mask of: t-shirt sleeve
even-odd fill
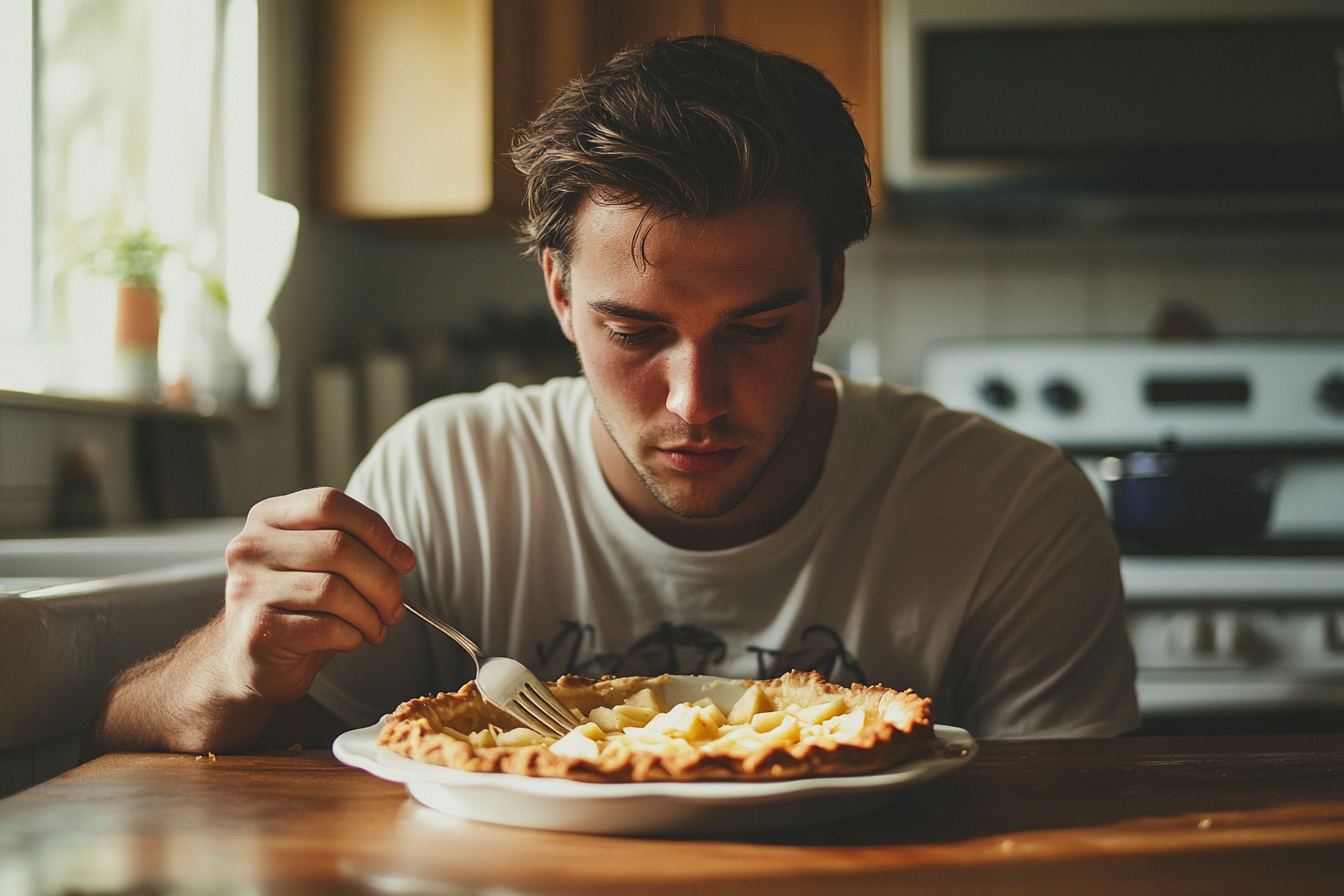
[[[955,641],[946,668],[958,719],[976,736],[994,738],[1111,736],[1137,727],[1139,720],[1135,690],[1135,662],[1126,627],[1117,547],[1106,516],[1094,489],[1074,464],[1056,452],[1037,464],[1015,490]]]

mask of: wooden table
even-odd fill
[[[975,762],[940,779],[903,791],[889,807],[842,825],[712,841],[630,839],[523,830],[453,820],[416,804],[401,787],[339,765],[326,751],[243,756],[112,754],[0,803],[0,892],[8,896],[73,893],[457,894],[780,893],[1211,893],[1344,893],[1344,734],[1012,742],[985,742]]]

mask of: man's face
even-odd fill
[[[729,512],[751,493],[792,428],[813,381],[812,362],[817,340],[839,305],[844,261],[837,262],[829,300],[822,295],[820,258],[807,220],[791,202],[761,202],[707,221],[664,220],[653,226],[640,254],[634,238],[646,209],[602,205],[589,201],[579,211],[567,285],[549,253],[543,260],[550,298],[565,333],[576,345],[602,427],[594,431],[600,459],[613,457],[612,446],[628,461],[629,471],[607,462],[602,468],[617,495],[629,505],[651,496],[662,508],[684,519],[713,518]],[[628,487],[630,469],[638,476],[648,496]]]

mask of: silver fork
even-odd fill
[[[575,717],[554,695],[546,685],[521,663],[511,658],[486,656],[473,641],[437,616],[410,600],[404,599],[406,608],[430,625],[456,641],[473,659],[477,667],[476,686],[485,699],[514,717],[526,726],[543,735],[561,737],[576,727]]]

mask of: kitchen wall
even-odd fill
[[[85,529],[106,525],[122,527],[148,520],[211,516],[229,509],[219,507],[218,462],[237,453],[247,428],[229,416],[210,418],[153,405],[0,391],[0,538],[36,534],[52,528]]]
[[[220,446],[217,454],[223,482],[221,499],[227,512],[240,513],[262,498],[314,484],[311,374],[320,365],[334,362],[353,363],[370,350],[390,348],[411,354],[424,348],[428,339],[477,327],[483,313],[496,309],[518,318],[545,310],[540,275],[535,263],[519,258],[517,246],[508,238],[468,239],[390,229],[384,226],[333,220],[305,211],[292,272],[277,298],[271,318],[281,345],[281,399],[277,408],[243,414],[231,439]]]
[[[869,339],[883,379],[917,385],[921,353],[933,341],[950,338],[1143,335],[1163,302],[1177,299],[1201,309],[1218,332],[1231,336],[1344,337],[1344,223],[1287,226],[1283,221],[1229,221],[1209,214],[1197,222],[1134,224],[1085,218],[1048,226],[879,225],[870,239],[850,252],[845,304],[819,349],[821,359],[844,367],[854,342]],[[282,347],[280,403],[272,409],[231,411],[226,424],[211,429],[223,513],[242,514],[258,499],[314,484],[310,375],[319,363],[355,360],[368,349],[389,346],[416,353],[434,336],[476,328],[487,311],[522,317],[546,314],[540,272],[506,235],[474,238],[324,217],[308,203],[311,46],[307,4],[267,0],[261,5],[263,70],[262,169],[265,190],[300,206],[302,217],[294,265],[271,314]],[[131,432],[126,418],[65,408],[12,407],[0,402],[0,532],[46,525],[63,461],[83,444],[100,445],[109,485],[104,497],[110,519],[133,520],[143,513],[129,479]]]
[[[1164,302],[1178,301],[1202,310],[1219,334],[1231,337],[1344,337],[1344,233],[1329,229],[1276,231],[1263,227],[1224,228],[1214,218],[1201,228],[1130,230],[1097,226],[1084,233],[1060,230],[985,233],[967,229],[927,230],[878,226],[871,238],[848,253],[846,300],[819,350],[823,360],[843,364],[852,341],[867,338],[876,343],[882,377],[891,382],[918,385],[921,355],[932,341],[957,338],[1088,336],[1143,336]],[[546,310],[539,269],[507,239],[458,241],[450,238],[371,230],[334,246],[331,262],[349,266],[349,320],[360,332],[409,333],[446,324],[466,324],[485,307],[498,304],[519,313]]]
[[[917,386],[922,353],[934,341],[953,338],[1145,335],[1163,303],[1176,300],[1201,310],[1218,333],[1231,337],[1344,337],[1344,233],[1332,228],[1230,227],[1211,217],[1200,226],[1128,228],[1113,225],[995,230],[879,226],[872,237],[849,253],[845,304],[819,348],[821,359],[843,367],[855,340],[872,339],[883,379]],[[471,328],[489,308],[518,315],[547,314],[539,269],[506,237],[467,239],[313,217],[306,219],[295,269],[277,304],[275,318],[284,344],[285,402],[279,413],[295,428],[285,436],[284,448],[298,453],[295,465],[275,464],[261,437],[249,444],[268,459],[260,469],[241,457],[225,503],[236,513],[259,497],[312,481],[307,374],[319,361],[356,358],[363,347],[391,345],[414,351],[418,340],[447,328]]]
[[[842,364],[855,340],[871,339],[883,379],[916,385],[921,354],[933,340],[968,337],[1143,335],[1163,302],[1176,299],[1200,308],[1219,332],[1232,336],[1344,337],[1344,221],[1308,226],[1277,221],[1232,221],[1208,214],[1197,222],[1161,221],[1144,226],[1087,218],[1045,226],[884,225],[850,254],[845,304],[819,349],[822,360]],[[354,359],[370,347],[391,346],[415,352],[434,334],[474,328],[488,309],[518,316],[546,313],[540,273],[507,236],[464,238],[430,231],[325,218],[308,203],[311,45],[304,3],[262,2],[263,180],[267,192],[298,204],[303,215],[294,266],[271,315],[282,345],[280,405],[273,409],[236,415],[234,428],[215,439],[224,511],[241,514],[258,499],[314,483],[310,377],[317,364]]]
[[[79,403],[8,393],[0,395],[0,535],[48,528],[56,515],[62,481],[77,487],[77,480],[98,481],[103,518],[112,524],[139,520],[144,513],[136,486],[134,458],[134,423],[128,415],[80,408]]]
[[[881,230],[850,254],[845,305],[822,346],[835,359],[851,340],[871,337],[876,343],[884,380],[918,385],[921,354],[933,341],[958,338],[1145,335],[1163,303],[1180,302],[1201,310],[1218,333],[1230,337],[1344,337],[1344,232],[1326,229],[1276,230],[1264,225],[1231,229],[1212,218],[1199,227],[1130,229],[1115,226],[987,233]]]
[[[1135,231],[1103,226],[1077,230],[987,232],[878,227],[870,239],[849,252],[845,303],[818,350],[823,361],[843,366],[855,340],[872,339],[884,380],[918,385],[921,354],[929,344],[940,339],[1039,336],[1140,336],[1147,332],[1162,302],[1177,299],[1201,309],[1219,332],[1231,337],[1344,337],[1344,233],[1331,229],[1226,228],[1213,221],[1200,228]],[[272,315],[282,345],[281,402],[271,410],[237,412],[227,425],[211,428],[223,512],[242,515],[257,500],[313,484],[309,374],[321,362],[357,357],[363,348],[386,345],[412,347],[422,337],[451,328],[471,329],[488,308],[519,316],[547,313],[539,270],[508,237],[465,239],[326,219],[311,213],[303,219],[295,262]],[[69,409],[0,406],[0,532],[46,526],[63,462],[83,445],[94,444],[106,467],[104,502],[111,521],[136,520],[142,512],[131,482],[131,429],[128,420],[104,413],[74,413]]]

